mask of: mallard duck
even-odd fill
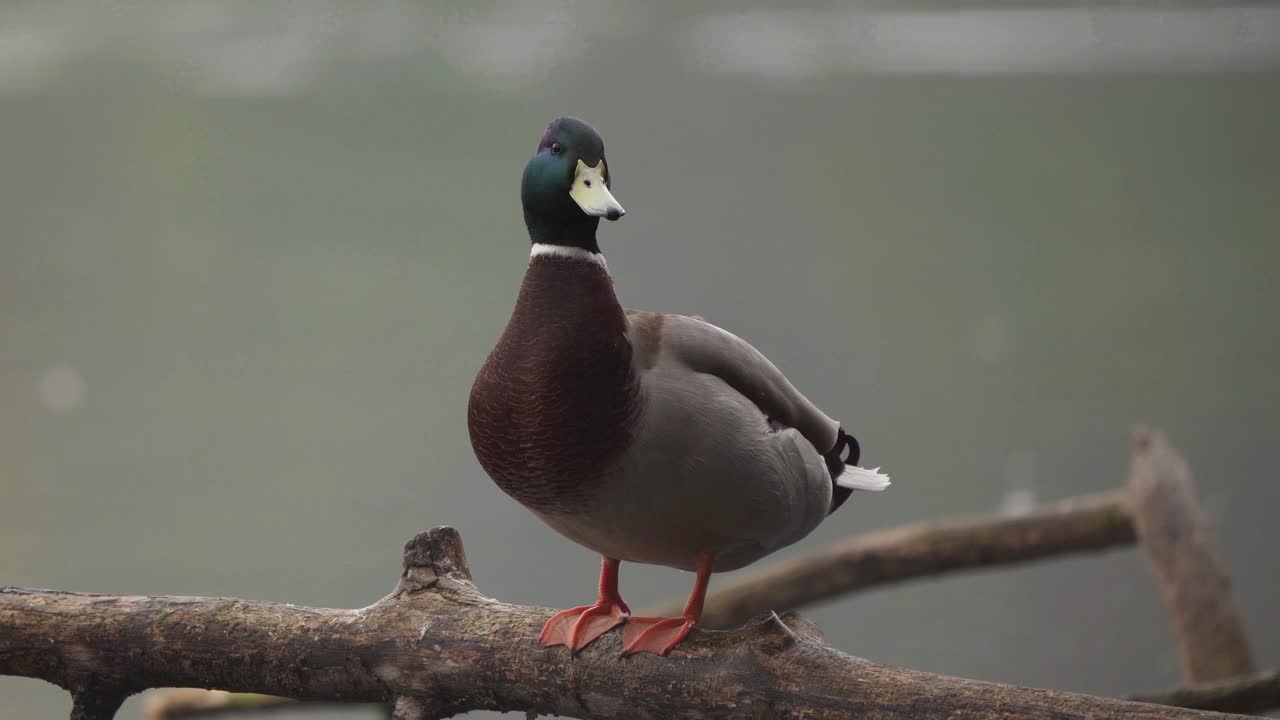
[[[627,214],[611,191],[611,175],[600,134],[583,120],[567,117],[551,122],[523,172],[521,195],[532,251],[511,319],[477,376],[470,395],[468,421],[471,443],[482,466],[499,487],[562,535],[602,555],[597,602],[554,614],[545,624],[540,640],[543,646],[566,645],[575,653],[616,626],[623,625],[623,653],[667,653],[685,638],[698,622],[711,573],[736,570],[807,536],[855,490],[884,490],[888,476],[858,467],[858,442],[796,389],[772,363],[744,340],[694,316],[623,310],[596,239],[600,219],[617,220]],[[681,618],[632,617],[617,588],[621,561],[662,565],[696,572],[696,583]]]

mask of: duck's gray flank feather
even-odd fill
[[[796,428],[821,453],[827,452],[835,445],[839,423],[826,415],[793,386],[776,366],[750,344],[730,332],[697,318],[680,315],[628,311],[637,364],[652,367],[658,360],[658,353],[664,351],[663,362],[679,362],[693,371],[716,376],[750,400],[768,417],[786,426]]]

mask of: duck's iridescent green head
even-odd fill
[[[526,164],[522,182],[522,200],[526,224],[533,243],[579,247],[599,253],[595,235],[600,217],[616,221],[626,212],[610,192],[611,182],[602,139],[596,130],[579,118],[563,117],[551,122],[542,137],[535,154]]]

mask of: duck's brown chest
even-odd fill
[[[470,396],[468,422],[472,446],[483,468],[503,490],[526,506],[541,512],[570,511],[590,503],[603,478],[617,463],[630,442],[632,424],[638,409],[638,384],[632,368],[626,318],[614,295],[611,280],[604,268],[588,261],[538,256],[530,264],[511,321],[478,374]]]

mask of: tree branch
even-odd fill
[[[1125,491],[1112,492],[1054,502],[1021,516],[1000,515],[919,524],[846,538],[818,551],[779,563],[715,592],[706,601],[702,623],[707,627],[721,628],[736,626],[763,612],[791,610],[864,589],[921,577],[931,577],[957,570],[1014,564],[1062,554],[1096,551],[1135,543],[1135,536]],[[679,615],[683,599],[642,614],[666,616]]]
[[[1130,699],[1141,702],[1234,713],[1259,713],[1280,709],[1280,671],[1273,670],[1242,678],[1185,688],[1179,688],[1159,693],[1134,696]]]
[[[1262,713],[1280,708],[1280,671],[1273,671],[1225,682],[1130,696],[1132,701],[1230,713]],[[144,720],[171,720],[216,716],[223,717],[237,713],[252,713],[256,715],[277,710],[297,712],[300,708],[337,707],[331,704],[315,702],[299,704],[279,697],[186,689],[171,689],[165,694],[150,694],[144,706]],[[160,703],[153,706],[152,698],[160,699]]]
[[[241,713],[260,715],[278,711],[290,712],[299,709],[299,703],[282,697],[249,693],[232,693],[221,690],[209,690],[194,688],[167,688],[146,694],[142,704],[142,720],[175,720],[179,718],[212,717],[223,717]],[[305,705],[318,706],[324,703],[314,702]]]
[[[1244,625],[1232,593],[1230,580],[1221,562],[1206,519],[1200,506],[1190,470],[1183,457],[1169,446],[1161,434],[1139,426],[1132,431],[1129,486],[1137,535],[1155,570],[1172,623],[1181,666],[1182,682],[1187,685],[1224,680],[1253,673],[1254,667]]]
[[[95,692],[87,690],[80,692],[73,692],[73,708],[70,716],[71,720],[111,720],[128,695],[110,690]]]
[[[1197,711],[947,677],[875,664],[829,648],[814,626],[796,617],[767,616],[733,632],[697,631],[669,657],[642,656],[620,659],[617,632],[606,636],[574,658],[562,649],[541,649],[537,634],[551,610],[502,603],[482,596],[469,581],[460,541],[453,529],[441,528],[419,535],[406,547],[404,572],[393,594],[360,610],[317,609],[222,598],[105,596],[10,588],[0,589],[0,673],[41,678],[73,691],[78,718],[110,718],[120,697],[154,686],[198,686],[316,700],[395,702],[398,719],[429,720],[477,709],[532,712],[582,718],[913,718],[1014,718],[1171,720],[1222,716]]]
[[[880,585],[964,569],[1019,563],[1055,555],[1101,550],[1140,541],[1151,562],[1168,608],[1185,684],[1191,685],[1249,675],[1254,669],[1244,625],[1198,499],[1187,462],[1156,432],[1138,425],[1131,434],[1132,461],[1126,490],[1056,502],[1023,516],[991,516],[959,521],[933,522],[847,538],[821,550],[770,567],[713,593],[707,600],[703,624],[708,627],[731,627],[769,609],[790,610]],[[680,602],[673,602],[644,614],[677,615]]]

